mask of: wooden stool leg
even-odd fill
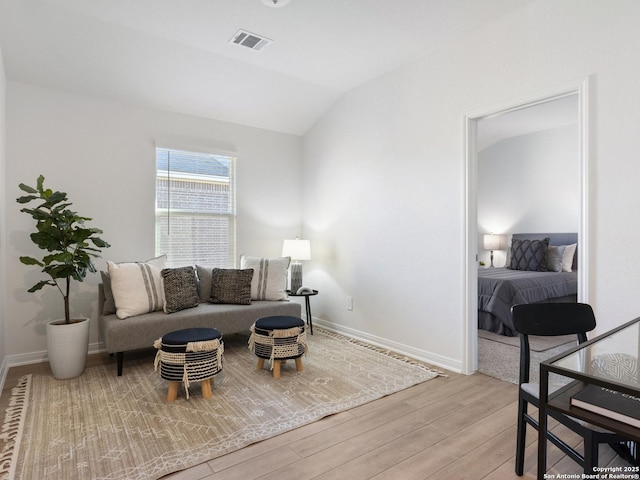
[[[171,402],[176,400],[177,399],[180,382],[175,382],[171,381],[173,382],[169,382],[168,394],[167,398],[168,402]]]
[[[296,366],[296,370],[299,371],[303,371],[303,366],[301,357],[299,357],[295,359]]]
[[[210,379],[206,379],[201,381],[201,385],[202,393],[203,398],[207,399],[212,397],[212,392],[211,383]]]
[[[262,370],[264,366],[265,359],[263,358],[258,358],[257,366],[256,369],[258,370]]]
[[[274,360],[273,377],[273,378],[277,379],[280,378],[281,370],[281,361],[279,360]]]

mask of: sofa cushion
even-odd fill
[[[251,304],[251,285],[254,269],[222,269],[214,268],[212,272],[210,303],[247,305]]]
[[[301,316],[301,304],[296,302],[253,301],[250,305],[215,304],[207,303],[200,304],[197,308],[187,309],[168,315],[161,311],[153,312],[137,316],[126,321],[119,320],[115,315],[101,315],[99,322],[101,335],[108,352],[112,353],[143,348],[150,348],[156,339],[174,330],[185,328],[208,327],[217,329],[223,336],[238,333],[244,333],[248,336],[251,325],[259,318],[276,315]]]
[[[165,267],[166,255],[145,262],[121,263],[107,262],[108,272],[111,282],[111,287],[116,308],[116,314],[118,318],[123,319],[133,316],[162,309],[164,305],[164,295],[162,284],[161,270]]]
[[[287,274],[291,259],[290,257],[266,258],[242,256],[240,267],[243,269],[249,268],[254,269],[254,273],[251,286],[251,296],[252,300],[286,300],[288,297],[286,292],[287,280]]]
[[[163,280],[164,296],[165,296],[164,313],[174,313],[181,310],[195,307],[199,305],[199,299],[197,286],[196,271],[192,266],[178,268],[164,269],[161,272]]]

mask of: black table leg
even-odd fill
[[[305,298],[306,310],[307,322],[310,328],[311,335],[313,335],[313,329],[311,312],[310,303],[310,299],[308,295],[306,295]]]

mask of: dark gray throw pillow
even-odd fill
[[[211,295],[212,267],[204,267],[196,264],[196,269],[198,280],[198,292],[201,303],[209,302]]]
[[[251,285],[254,269],[221,269],[215,268],[212,270],[211,293],[210,302],[212,303],[250,305],[251,303]]]
[[[549,238],[545,238],[541,240],[512,239],[510,263],[508,268],[513,270],[534,271],[540,271],[544,272],[548,271],[547,267],[546,258],[548,248]]]
[[[197,282],[195,270],[192,266],[167,269],[162,269],[161,274],[164,285],[165,302],[164,309],[165,313],[173,313],[185,309],[195,307],[199,304],[199,299],[197,287]]]
[[[100,271],[101,275],[103,287],[104,301],[102,312],[103,315],[114,314],[116,313],[116,308],[111,286],[111,281],[108,272]]]

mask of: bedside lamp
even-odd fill
[[[285,239],[283,245],[282,256],[287,257],[291,257],[291,292],[295,293],[302,285],[302,265],[301,261],[311,259],[310,250],[310,241],[297,238],[295,239]]]
[[[490,250],[490,257],[491,261],[490,268],[494,268],[493,261],[494,256],[493,255],[494,250],[501,250],[505,249],[506,239],[504,235],[494,234],[485,234],[483,237],[483,245],[485,250]]]

